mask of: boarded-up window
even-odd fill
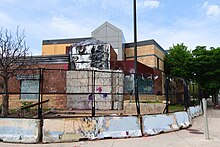
[[[154,85],[152,78],[152,75],[148,75],[148,77],[138,76],[138,92],[141,93],[147,93],[152,94],[153,92],[153,87],[154,89],[153,85]],[[124,79],[125,80],[124,83],[124,92],[126,93],[130,93],[134,92],[134,75],[126,75]]]
[[[39,87],[39,80],[23,80],[25,79],[21,80],[21,99],[26,100],[34,100],[38,99]],[[34,94],[31,94],[32,93]]]

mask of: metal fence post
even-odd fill
[[[165,76],[166,87],[165,85],[166,91],[165,90],[166,94],[165,92],[166,96],[165,94],[166,98],[166,113],[169,113],[169,81],[168,76]]]
[[[188,90],[187,85],[185,79],[184,81],[184,104],[186,111],[188,107]]]
[[[38,103],[38,119],[40,119],[39,122],[40,120],[39,133],[39,142],[42,142],[43,134],[42,135],[43,131],[43,126],[42,111],[42,101],[43,87],[43,68],[39,68],[39,88]]]
[[[114,87],[113,85],[115,84],[117,84],[113,82],[113,77],[116,76],[116,74],[111,71],[111,87],[112,89],[110,93],[111,93],[111,109],[114,110],[114,106],[116,98],[116,94],[113,92],[115,88]],[[114,76],[112,75],[114,74]],[[113,84],[113,83],[114,83],[114,84]]]
[[[42,87],[42,77],[43,69],[41,68],[39,68],[39,85],[38,100],[38,119],[41,119],[42,115],[42,103],[41,105],[42,99],[42,89],[41,91]]]
[[[92,117],[96,116],[95,115],[95,70],[93,70],[92,73]]]

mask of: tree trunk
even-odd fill
[[[9,107],[9,101],[8,86],[8,79],[6,79],[8,78],[4,79],[3,88],[3,94],[4,92],[2,99],[2,114],[1,112],[2,117],[6,117],[7,116],[9,112],[8,113]]]

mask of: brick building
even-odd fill
[[[127,74],[132,74],[132,69],[134,69],[133,61],[134,57],[134,43],[126,43],[124,37],[123,32],[118,28],[107,22],[106,22],[90,33],[92,37],[65,39],[42,40],[42,56],[35,56],[34,59],[35,63],[30,67],[35,70],[25,71],[18,71],[17,76],[13,77],[10,82],[10,88],[9,92],[17,94],[10,94],[10,108],[14,109],[20,107],[24,101],[37,102],[39,97],[38,93],[40,88],[43,89],[43,100],[49,99],[49,102],[44,104],[45,107],[50,108],[65,109],[67,106],[67,101],[68,99],[66,94],[67,86],[66,88],[67,82],[66,72],[71,69],[71,59],[69,53],[70,47],[74,44],[91,39],[97,39],[112,45],[111,54],[111,64],[111,69],[118,70],[118,69],[122,70]],[[154,40],[146,40],[137,42],[137,47],[139,75],[140,95],[140,99],[156,99],[160,100],[164,99],[164,89],[164,58],[167,52]],[[39,68],[46,68],[43,71],[43,83],[39,83]],[[30,92],[35,94],[21,94],[22,92],[26,93]],[[128,95],[124,95],[124,99],[128,99]],[[128,82],[125,75],[124,83]],[[114,92],[123,93],[123,91],[119,90]],[[120,89],[123,84],[120,84]],[[112,51],[113,48],[116,52]],[[114,60],[118,58],[118,61]],[[126,94],[126,89],[124,89],[124,90]]]
[[[155,40],[144,40],[146,41],[141,41],[137,42],[137,61],[153,69],[153,73],[151,73],[154,77],[157,76],[156,80],[155,78],[154,81],[154,90],[153,94],[157,94],[159,95],[164,93],[164,86],[163,86],[165,82],[164,81],[164,58],[167,53],[166,52]],[[125,43],[125,60],[134,60],[134,43]]]
[[[110,68],[115,69],[122,69],[125,73],[127,70],[121,66],[124,64],[128,64],[130,69],[134,69],[134,65],[130,64],[134,59],[134,42],[126,43],[122,30],[107,22],[105,22],[97,28],[91,33],[91,37],[79,38],[65,39],[47,40],[43,40],[42,49],[42,55],[51,55],[56,54],[61,52],[58,51],[62,51],[62,54],[67,54],[67,49],[71,43],[77,43],[81,41],[84,41],[88,39],[97,39],[107,43],[111,44],[117,54],[118,58],[118,63],[114,62],[110,65],[114,65]],[[139,76],[140,87],[144,85],[148,87],[148,91],[140,90],[140,99],[157,99],[161,100],[164,99],[164,83],[165,85],[164,78],[165,80],[164,73],[164,58],[167,53],[155,40],[146,40],[142,41],[137,41],[137,59],[139,63],[140,67],[137,67],[148,71],[138,70],[140,71],[139,75],[144,74],[147,76],[152,76],[151,81],[149,78],[143,82],[142,78]],[[142,82],[152,83],[147,85]],[[143,68],[141,65],[147,66]],[[131,62],[125,62],[129,60]],[[128,96],[125,96],[126,100]],[[126,89],[125,92],[126,94]]]
[[[96,94],[94,96],[96,100],[96,109],[102,110],[109,109],[122,109],[123,101],[123,94],[117,96],[114,94],[123,93],[123,72],[110,71],[111,63],[117,62],[117,55],[109,44],[100,44],[96,45],[91,45],[87,48],[94,47],[98,48],[98,53],[101,51],[100,48],[106,46],[108,52],[104,52],[110,57],[106,57],[106,61],[103,62],[110,65],[106,67],[105,71],[96,69],[95,71],[90,69],[84,70],[86,69],[72,69],[71,63],[71,54],[67,55],[59,55],[39,56],[35,56],[27,59],[30,63],[27,67],[23,67],[23,69],[15,70],[14,76],[10,78],[9,83],[9,109],[16,109],[20,108],[26,103],[35,103],[39,102],[39,99],[45,100],[49,100],[49,102],[43,104],[43,108],[52,108],[65,110],[66,109],[91,109],[92,99],[91,98],[92,94]],[[88,52],[82,55],[73,54],[78,57],[84,59],[83,55],[84,56],[88,56]],[[77,64],[85,64],[80,62]]]
[[[65,108],[66,104],[65,86],[66,84],[66,72],[65,72],[68,68],[68,56],[46,56],[42,57],[40,56],[32,57],[31,62],[32,62],[29,66],[19,70],[15,70],[14,76],[9,79],[9,109],[15,109],[20,108],[25,102],[29,102],[34,103],[38,102],[39,93],[44,93],[42,99],[43,100],[49,99],[51,102],[44,104],[45,107],[50,108],[57,107],[55,108],[61,109]],[[43,74],[42,80],[40,80],[40,69],[43,69]],[[0,101],[0,105],[1,103],[3,101]],[[43,83],[40,82],[43,81]]]

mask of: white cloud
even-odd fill
[[[209,17],[215,17],[220,16],[220,6],[219,5],[209,4],[209,2],[207,1],[203,4],[203,8],[207,9],[206,10],[206,15]]]
[[[49,39],[69,38],[88,37],[92,31],[105,21],[109,21],[109,22],[123,30],[127,42],[133,42],[132,15],[132,0],[91,0],[77,0],[65,2],[62,0],[44,2],[39,0],[33,6],[31,3],[25,4],[21,3],[19,7],[17,0],[5,0],[4,4],[8,2],[6,6],[9,7],[8,12],[0,7],[0,27],[4,26],[13,31],[15,30],[17,25],[20,25],[21,29],[25,28],[25,33],[28,45],[31,47],[32,54],[41,54],[41,48],[42,40]],[[138,28],[138,40],[145,40],[153,38],[165,49],[168,49],[173,44],[185,42],[183,43],[193,49],[196,45],[219,46],[220,33],[218,33],[219,29],[219,21],[208,19],[195,18],[193,19],[186,17],[180,17],[173,19],[171,24],[169,21],[161,22],[157,16],[157,21],[143,20],[139,19]],[[213,3],[206,2],[201,6],[199,4],[200,10],[204,11],[209,18],[215,18],[220,16],[220,5],[213,5]],[[159,0],[138,0],[137,6],[143,10],[148,9],[156,9],[162,6]],[[26,16],[27,12],[36,12],[35,15],[31,14]],[[23,8],[22,11],[17,11]],[[96,8],[98,4],[99,9]],[[145,19],[148,15],[146,13]],[[22,13],[25,16],[21,16]]]
[[[193,20],[188,18],[182,19],[184,18],[180,18],[178,19],[173,21],[173,25],[166,26],[158,24],[150,24],[147,22],[143,23],[139,23],[138,38],[139,41],[143,40],[154,39],[165,49],[169,49],[173,44],[182,43],[184,43],[187,47],[188,45],[188,49],[195,49],[195,47],[199,45],[210,47],[217,47],[219,46],[219,42],[220,34],[216,34],[216,31],[218,27],[208,20],[204,20],[198,19]]]
[[[146,0],[142,2],[140,2],[138,3],[138,7],[142,8],[146,8],[155,9],[159,7],[160,6],[160,2],[157,0]]]
[[[61,16],[53,16],[48,22],[44,23],[44,25],[48,25],[49,28],[47,37],[67,38],[68,37],[72,38],[83,37],[87,37],[91,36],[91,32],[97,27],[97,22],[99,22],[98,18],[96,21],[92,21],[92,19],[88,19],[80,20],[76,21],[75,19],[71,19],[67,17]]]
[[[84,20],[82,21],[77,21],[77,23],[74,19],[70,19],[66,17],[62,16],[53,16],[51,19],[45,20],[42,23],[42,20],[26,22],[24,25],[26,33],[27,43],[29,43],[33,54],[41,54],[41,46],[42,40],[51,39],[61,39],[72,38],[89,37],[90,35],[90,31],[94,29],[91,27],[95,26],[92,24],[88,27],[88,22]]]

